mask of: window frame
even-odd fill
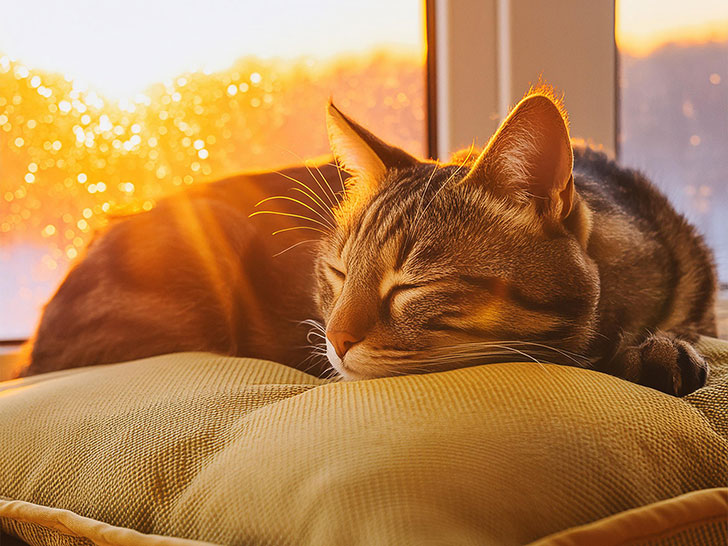
[[[537,84],[540,77],[559,91],[568,90],[565,96],[566,109],[572,114],[572,136],[583,138],[615,155],[617,151],[618,119],[618,61],[615,38],[615,0],[562,0],[557,3],[525,0],[426,0],[428,57],[428,120],[430,151],[433,157],[445,159],[454,151],[467,147],[475,140],[476,145],[484,145],[510,109],[532,84]]]
[[[603,148],[611,157],[620,158],[619,139],[620,125],[619,53],[616,42],[616,0],[561,0],[557,3],[534,0],[426,0],[427,38],[428,141],[430,157],[446,160],[454,152],[472,144],[483,145],[530,85],[538,82],[539,76],[565,93],[565,107],[570,114],[571,135]],[[720,279],[719,289],[728,296],[728,279]],[[541,47],[546,41],[550,47]]]

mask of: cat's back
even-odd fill
[[[261,200],[277,195],[289,195],[295,179],[316,188],[306,167],[293,167],[279,173],[267,172],[240,175],[194,187],[163,199],[150,211],[110,220],[108,227],[94,237],[83,257],[73,266],[45,308],[32,345],[31,362],[25,374],[33,374],[71,367],[120,361],[178,351],[207,351],[275,360],[295,365],[299,356],[289,348],[305,345],[305,331],[291,327],[294,322],[310,318],[316,309],[310,291],[305,289],[311,282],[313,251],[311,231],[292,229],[303,223],[297,217],[271,214],[248,218]],[[272,201],[267,209],[293,214],[302,212],[293,201],[283,200]],[[333,188],[340,179],[334,167],[322,163],[320,173]],[[285,230],[274,238],[270,235],[277,230]]]
[[[602,288],[602,314],[607,322],[620,323],[635,327],[647,325],[662,329],[685,329],[715,336],[715,323],[713,309],[716,286],[716,276],[712,254],[698,232],[673,206],[662,192],[640,172],[622,167],[603,153],[584,146],[574,146],[574,181],[578,193],[586,202],[592,213],[592,233],[587,251],[599,266]]]
[[[655,230],[665,226],[657,225],[666,222],[674,229],[673,222],[678,221],[686,227],[681,229],[693,229],[682,216],[677,213],[664,194],[641,173],[635,170],[623,167],[604,153],[583,145],[575,145],[574,149],[574,174],[577,191],[586,198],[593,211],[599,212],[627,214],[637,220],[653,222]]]

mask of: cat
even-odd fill
[[[265,359],[303,368],[319,376],[331,367],[311,353],[307,320],[318,315],[312,292],[315,249],[321,225],[299,226],[301,211],[313,213],[300,204],[311,198],[317,207],[333,206],[343,187],[338,168],[324,160],[311,167],[297,166],[274,172],[249,173],[197,186],[162,199],[149,211],[110,219],[109,225],[96,234],[45,307],[35,334],[27,346],[29,365],[21,374],[30,375],[81,366],[117,362],[180,351],[203,351]],[[275,205],[276,214],[260,214],[267,205]],[[325,215],[317,221],[328,227]]]
[[[261,192],[281,191],[281,178],[301,184],[302,169],[234,178],[164,200],[152,211],[121,220],[92,242],[85,257],[71,271],[46,308],[35,338],[28,373],[149,356],[171,351],[200,350],[270,359],[321,375],[329,365],[346,380],[438,371],[497,361],[544,361],[599,370],[680,397],[705,385],[709,368],[694,344],[700,334],[716,336],[714,309],[716,278],[712,255],[699,235],[643,175],[620,167],[601,153],[571,142],[565,110],[547,87],[532,89],[512,110],[483,149],[457,152],[448,163],[420,159],[384,142],[329,103],[326,124],[334,158],[345,170],[340,180],[335,164],[319,164],[323,181],[334,182],[333,190],[298,187],[306,202],[279,196],[281,217],[253,207]],[[284,249],[273,252],[270,231],[282,231]]]

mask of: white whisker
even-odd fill
[[[470,147],[468,154],[463,161],[457,168],[448,178],[435,193],[426,206],[423,212],[427,209],[437,196],[460,171],[467,163],[473,152],[475,148],[473,143]]]
[[[295,243],[283,250],[273,255],[272,257],[277,257],[286,252],[302,244],[314,242],[315,244],[319,240],[315,240],[311,239],[313,240],[306,240]]]
[[[249,218],[255,216],[266,214],[271,215],[277,215],[281,216],[297,218],[315,223],[328,229],[331,227],[315,219],[310,218],[302,215],[284,212],[278,211],[263,210],[253,211],[250,215],[249,213]]]
[[[347,196],[347,193],[346,186],[341,175],[342,168],[339,164],[338,159],[335,158],[333,164],[329,162],[329,165],[333,166],[337,169],[337,173],[339,178],[342,190],[344,194],[344,198],[348,197]]]
[[[290,197],[286,196],[282,196],[276,195],[264,199],[258,202],[255,206],[256,208],[262,204],[269,201],[276,200],[284,200],[293,202],[302,206],[309,210],[319,217],[323,221],[332,229],[334,229],[334,226],[331,221],[331,217],[326,217],[318,211],[305,203],[297,199]]]
[[[303,182],[296,179],[282,172],[278,171],[274,171],[275,173],[280,175],[305,188],[311,193],[307,194],[313,201],[317,201],[321,208],[325,211],[331,212],[331,207],[325,203],[315,191]]]

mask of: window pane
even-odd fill
[[[728,102],[728,3],[721,0],[696,0],[686,3],[681,0],[618,0],[616,36],[619,50],[620,81],[619,144],[621,162],[644,172],[665,191],[675,205],[700,229],[715,252],[720,280],[728,284]],[[728,334],[728,292],[724,290],[718,308],[722,336]]]
[[[326,102],[331,95],[340,107],[389,140],[418,155],[426,152],[424,4],[419,0],[381,0],[352,3],[325,1],[297,3],[281,0],[257,3],[210,0],[203,4],[176,0],[140,1],[35,0],[6,5],[0,23],[0,309],[0,338],[26,338],[32,331],[41,306],[109,211],[151,208],[163,194],[247,169],[275,168],[329,152],[323,117]]]

